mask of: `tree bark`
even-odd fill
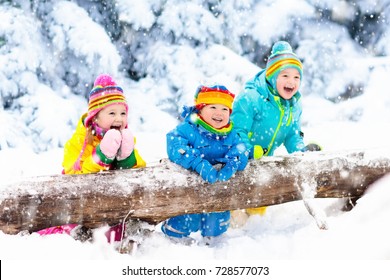
[[[8,234],[15,234],[23,230],[36,231],[47,227],[69,223],[79,223],[91,228],[120,223],[127,217],[156,224],[170,217],[188,213],[198,213],[231,210],[273,205],[304,199],[303,192],[311,192],[311,196],[317,198],[349,198],[356,199],[362,196],[368,186],[390,171],[390,157],[383,156],[383,152],[365,152],[328,154],[323,152],[310,152],[282,156],[264,157],[260,160],[249,162],[245,170],[239,172],[227,182],[221,182],[211,185],[205,182],[196,174],[164,159],[158,165],[137,169],[111,171],[81,175],[57,175],[37,177],[0,187],[0,230]]]

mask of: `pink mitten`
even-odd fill
[[[100,149],[103,154],[109,159],[113,159],[117,153],[119,148],[121,144],[122,137],[120,131],[115,129],[109,129],[105,134],[103,138],[100,143]]]
[[[118,161],[123,160],[130,156],[133,151],[134,147],[134,137],[130,130],[126,128],[121,131],[122,136],[122,140],[120,149],[118,150],[117,159]]]

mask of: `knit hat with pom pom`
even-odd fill
[[[273,45],[271,54],[267,62],[266,69],[266,78],[271,84],[274,89],[276,89],[276,81],[279,74],[282,70],[289,68],[293,68],[297,69],[300,75],[302,81],[303,69],[302,63],[293,51],[289,43],[284,41],[278,41]]]
[[[126,112],[128,111],[128,107],[122,88],[118,86],[111,76],[107,74],[101,74],[95,80],[93,88],[90,93],[89,96],[88,114],[84,121],[86,127],[90,125],[94,117],[103,109],[111,105],[116,104],[123,104],[126,108]]]

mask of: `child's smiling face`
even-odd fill
[[[283,70],[279,73],[279,74],[276,81],[276,87],[278,92],[281,97],[287,100],[291,99],[296,93],[300,87],[301,79],[300,75],[297,69],[293,68],[288,68]]]
[[[95,122],[99,127],[105,130],[114,129],[122,130],[122,129],[126,128],[127,124],[127,114],[126,107],[122,104],[113,104],[103,109],[96,115]]]
[[[221,128],[225,126],[229,123],[230,113],[230,111],[228,107],[224,105],[220,104],[208,104],[201,109],[199,113],[205,122],[217,129]]]

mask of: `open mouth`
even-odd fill
[[[120,130],[121,128],[121,126],[119,125],[114,125],[109,128],[111,129],[115,129]]]
[[[214,117],[211,119],[215,122],[219,123],[223,121],[223,119],[222,118]]]
[[[285,86],[284,89],[286,92],[291,93],[294,91],[294,87]]]

